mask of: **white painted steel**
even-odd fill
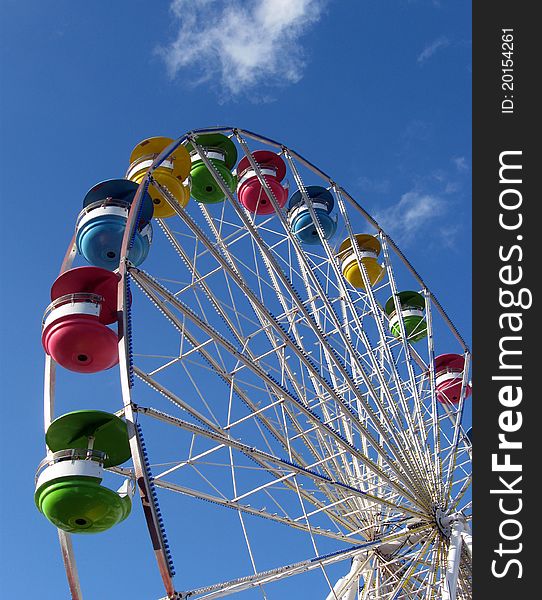
[[[66,477],[73,477],[71,476],[96,478],[102,481],[104,469],[102,465],[96,461],[76,459],[77,460],[62,460],[46,467],[40,474],[36,483],[36,489],[38,489],[43,485],[51,480]]]
[[[81,212],[77,222],[77,230],[83,227],[88,222],[100,217],[107,216],[118,216],[126,219],[129,211],[129,207],[124,207],[107,205],[103,206],[99,205],[89,210],[87,209]]]
[[[288,213],[288,218],[291,223],[300,213],[309,212],[308,206],[303,203],[297,206]],[[327,204],[318,202],[313,200],[312,205],[313,209],[318,209],[323,210],[327,212],[328,206]]]
[[[200,149],[200,150],[191,154],[191,162],[195,162],[201,160],[202,160],[202,155],[205,155],[208,159],[212,159],[220,161],[225,163],[225,154],[216,150],[208,150]]]
[[[57,529],[57,534],[72,600],[83,600],[83,595],[82,593],[71,535],[60,529]],[[44,378],[44,393],[43,397],[44,409],[44,434],[55,417],[56,368],[56,363],[49,355],[45,355]],[[75,241],[75,233],[69,244],[60,269],[60,274],[71,268],[74,259],[77,251]],[[48,457],[52,454],[50,450],[45,446]]]
[[[446,382],[452,382],[462,380],[463,376],[462,372],[456,371],[451,371],[453,372],[448,372],[437,375],[436,380],[436,385],[440,385]]]
[[[99,317],[101,309],[101,303],[80,301],[75,301],[73,302],[69,302],[54,309],[48,314],[43,324],[44,329],[48,327],[53,322],[70,315],[85,315]]]
[[[257,174],[254,170],[248,169],[241,176],[238,181],[237,189],[246,181],[251,178],[257,178]],[[265,175],[269,176],[276,177],[276,169],[267,167],[260,167],[260,173],[265,176]]]
[[[141,172],[141,171],[148,170],[151,165],[155,162],[156,157],[149,159],[139,161],[141,162],[136,162],[133,167],[129,168],[128,172],[126,174],[126,179],[132,179],[133,176]],[[172,161],[165,160],[160,163],[161,168],[166,168],[172,170],[174,165]]]
[[[390,319],[390,326],[394,326],[394,325],[398,324],[402,317],[403,319],[412,316],[423,317],[424,313],[422,310],[414,309],[401,309],[401,316],[396,313]]]
[[[447,559],[447,564],[445,584],[442,591],[442,600],[456,600],[457,596],[457,586],[459,571],[462,543],[462,538],[463,524],[462,520],[458,519],[453,522]]]
[[[470,553],[450,553],[451,543],[435,517],[470,510],[470,457],[462,423],[470,356],[468,348],[433,294],[391,239],[345,189],[293,151],[259,135],[237,129],[221,128],[204,132],[231,135],[250,165],[246,174],[256,178],[275,213],[261,216],[245,211],[209,159],[225,160],[222,153],[204,149],[197,143],[199,131],[190,132],[175,144],[193,144],[193,160],[202,160],[227,200],[215,206],[191,202],[185,208],[149,175],[141,185],[154,184],[176,213],[173,217],[159,221],[152,252],[161,252],[148,273],[122,259],[119,310],[122,337],[119,346],[124,412],[129,428],[134,467],[111,469],[138,482],[146,520],[168,598],[216,598],[255,588],[266,599],[281,598],[281,579],[311,571],[321,571],[321,598],[332,600],[395,600],[440,598],[449,584],[446,573],[456,568],[455,600],[470,599]],[[159,534],[158,514],[150,493],[151,483],[159,493],[202,501],[238,512],[239,538],[235,549],[246,552],[251,575],[187,590],[183,564],[175,580],[168,571],[166,546]],[[254,161],[252,143],[280,152],[305,203],[296,209],[310,212],[321,245],[306,247],[289,231],[293,215],[278,205],[264,177],[271,174]],[[253,521],[256,516],[277,528],[275,546],[283,534],[305,536],[313,558],[261,571],[261,549],[269,544],[256,536]],[[459,406],[444,406],[436,400],[435,351],[462,353],[466,359]],[[306,187],[318,183],[333,191],[337,234],[328,241],[315,209],[327,207],[307,198]],[[361,259],[378,255],[358,247],[355,235],[369,232],[380,240],[386,276],[372,288]],[[152,467],[153,483],[143,465],[142,434],[134,425],[139,422],[150,449],[168,439],[171,455]],[[412,345],[405,334],[404,316],[426,315],[428,338]],[[401,310],[397,294],[403,289],[418,289],[426,300],[426,311]],[[358,262],[366,290],[356,290],[346,283],[341,270],[352,262]],[[393,298],[400,338],[392,336],[383,306],[390,294]],[[131,324],[136,335],[131,341],[124,287],[129,277],[134,284]],[[332,564],[352,558],[350,572],[338,580],[331,573]],[[127,221],[127,237],[136,227],[137,198]],[[352,243],[345,261],[337,252],[343,239]],[[145,383],[146,392],[131,395]],[[171,539],[174,551],[180,540]]]

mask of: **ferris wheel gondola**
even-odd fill
[[[105,493],[113,509],[107,526],[129,527],[128,490],[135,480],[167,598],[216,598],[251,589],[279,598],[285,579],[317,570],[322,573],[321,598],[352,600],[471,598],[470,514],[471,444],[463,424],[469,395],[470,350],[433,294],[390,237],[346,190],[287,146],[248,131],[227,127],[192,131],[176,140],[155,137],[141,142],[131,154],[127,178],[96,185],[89,193],[45,319],[43,335],[46,360],[45,406],[49,469],[54,467],[56,448],[73,453],[76,478],[68,518],[56,519],[73,598],[81,598],[70,535],[78,533],[72,519],[89,520],[89,503],[103,508]],[[198,515],[198,500],[239,514],[241,547],[245,547],[253,573],[237,574],[222,582],[188,586],[175,572],[176,529],[160,506],[167,494]],[[113,451],[97,447],[96,415],[89,409],[84,417],[54,416],[63,399],[54,397],[54,364],[81,374],[105,370],[120,374],[122,403],[111,403],[106,421],[126,430],[132,463],[103,457]],[[128,484],[117,493],[97,482],[77,517],[78,488],[102,470],[124,478]],[[274,526],[265,533],[275,538],[275,568],[259,569],[257,519]],[[63,418],[72,430],[87,424],[81,443],[52,444],[53,432]],[[313,554],[281,565],[280,558],[296,535],[308,540]],[[155,232],[143,253],[135,250],[151,221]],[[111,227],[110,239],[88,233],[93,225]],[[104,263],[103,251],[114,237],[114,256]],[[77,250],[89,265],[72,269]],[[80,333],[89,325],[87,346],[82,350]],[[335,564],[351,561],[340,577]],[[45,515],[56,515],[54,495]],[[42,480],[36,491],[39,507],[44,488]],[[158,465],[151,461],[154,451],[162,457]]]

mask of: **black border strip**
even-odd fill
[[[539,216],[542,199],[537,179],[542,173],[542,157],[535,131],[542,132],[541,103],[535,85],[541,74],[541,32],[536,32],[535,3],[519,0],[482,2],[478,0],[473,7],[473,313],[474,332],[473,443],[474,481],[473,539],[474,599],[503,598],[517,600],[539,597],[542,567],[538,566],[538,539],[542,537],[542,527],[536,513],[540,499],[540,461],[542,438],[540,412],[542,400],[538,372],[542,373],[542,324],[536,314],[540,306],[538,282],[542,274],[540,265],[542,237]],[[504,442],[499,449],[499,434],[505,434]],[[514,301],[518,306],[506,306]]]

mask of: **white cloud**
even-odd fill
[[[447,194],[454,194],[460,191],[461,187],[461,186],[458,182],[452,181],[448,181],[445,186],[444,189],[444,193]]]
[[[171,10],[180,25],[174,42],[157,50],[165,61],[171,77],[176,76],[180,70],[189,68],[197,73],[195,84],[211,81],[216,78],[222,89],[234,95],[263,86],[297,82],[302,78],[305,62],[303,49],[299,42],[300,37],[308,28],[319,20],[323,9],[324,0],[173,0]]]
[[[461,157],[456,157],[452,159],[452,160],[456,167],[458,171],[463,172],[468,171],[469,167],[465,157],[463,156],[459,156]]]
[[[390,190],[391,184],[388,179],[372,179],[365,176],[361,176],[358,180],[358,184],[361,189],[365,192],[373,192],[381,194],[387,194]]]
[[[417,61],[419,64],[423,64],[437,52],[437,51],[450,45],[449,39],[443,36],[437,39],[427,46],[424,49],[417,57]]]
[[[423,235],[425,240],[428,227],[436,226],[440,217],[446,213],[447,209],[446,202],[438,196],[413,190],[402,195],[399,202],[385,209],[375,212],[374,217],[383,229],[391,235],[397,242],[406,244]]]
[[[441,228],[438,230],[439,238],[439,242],[445,247],[452,249],[457,249],[457,245],[456,241],[458,236],[460,235],[463,228],[457,224],[451,223],[446,226]]]

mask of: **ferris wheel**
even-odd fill
[[[138,496],[167,598],[213,599],[251,590],[262,598],[288,598],[282,587],[289,578],[321,574],[321,600],[467,599],[471,597],[471,436],[465,424],[470,393],[470,350],[434,295],[386,232],[342,186],[287,146],[251,132],[227,127],[192,131],[176,140],[150,137],[133,149],[124,178],[103,181],[88,191],[43,320],[42,340],[46,355],[44,407],[47,454],[36,475],[36,505],[58,530],[72,598],[82,598],[71,535],[102,532],[130,518],[131,504]],[[226,578],[187,586],[181,573],[175,577],[175,521],[190,518],[190,508],[200,500],[214,509],[218,528],[223,514],[237,514],[239,537],[234,543],[248,557],[249,571]],[[107,411],[92,408],[56,415],[55,382],[61,370],[77,372],[84,387],[86,374],[108,370],[121,378],[122,399]],[[305,548],[296,560],[280,561],[299,547]],[[261,547],[275,548],[262,567]]]

